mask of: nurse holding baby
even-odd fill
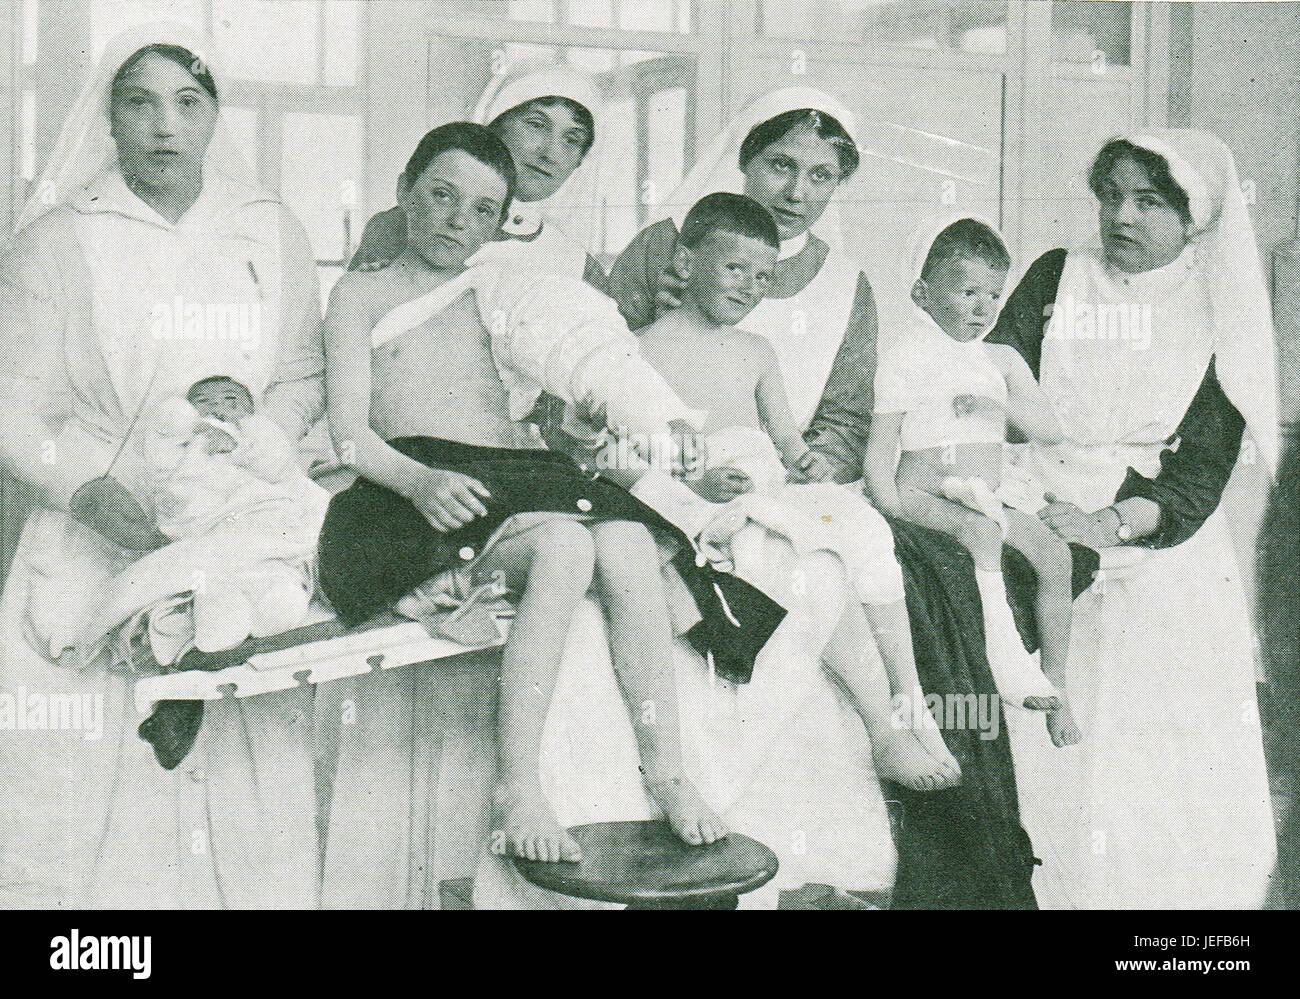
[[[132,674],[100,659],[86,665],[71,653],[80,625],[111,577],[170,540],[156,527],[143,442],[147,413],[202,379],[220,375],[237,380],[291,442],[301,437],[323,407],[319,296],[313,257],[302,226],[276,198],[260,190],[221,125],[222,86],[208,41],[184,26],[152,25],[112,41],[64,128],[0,271],[0,311],[9,332],[0,381],[0,464],[41,497],[22,532],[0,608],[0,686],[36,697],[87,696],[103,700],[104,738],[91,742],[72,732],[0,731],[0,905],[24,907],[311,907],[319,897],[310,690],[210,705],[186,766],[166,772],[136,732],[143,719],[132,704]],[[180,302],[259,316],[256,335],[159,337],[159,311]]]

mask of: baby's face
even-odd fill
[[[983,337],[996,318],[1007,275],[1005,270],[995,268],[978,259],[949,259],[940,263],[925,280],[918,281],[913,293],[914,301],[929,314],[947,335],[960,342],[968,342]]]
[[[200,386],[189,393],[188,400],[201,416],[212,417],[228,422],[236,423],[241,419],[253,413],[253,405],[248,390],[238,383],[231,381],[219,381]]]
[[[714,323],[731,326],[739,323],[762,300],[770,283],[777,257],[777,250],[760,240],[719,230],[709,234],[693,251],[687,293],[703,314]]]

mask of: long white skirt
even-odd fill
[[[779,890],[815,883],[855,890],[886,891],[892,887],[896,864],[887,811],[874,770],[864,726],[809,648],[821,649],[844,598],[842,583],[819,589],[819,581],[808,580],[810,603],[820,622],[794,608],[764,648],[749,684],[736,686],[710,676],[706,662],[683,641],[676,643],[676,671],[687,771],[706,799],[734,829],[767,844],[777,855],[781,869],[770,885],[741,898],[741,906],[775,907]],[[543,785],[562,824],[569,826],[595,822],[654,818],[660,814],[645,793],[631,723],[614,677],[603,618],[597,606],[587,601],[575,616],[544,736],[542,763]],[[479,863],[474,896],[477,908],[593,906],[537,888],[521,879],[508,859],[491,852],[490,838]],[[737,574],[762,587],[762,575],[783,563],[775,539],[753,525],[734,541]],[[874,645],[863,655],[876,656]]]
[[[0,694],[8,697],[0,726],[0,908],[314,907],[320,894],[311,689],[209,703],[195,745],[186,760],[171,773],[163,770],[136,731],[143,719],[134,707],[130,677],[100,670],[75,673],[41,656],[29,642],[28,605],[33,591],[50,598],[49,571],[69,567],[102,544],[96,535],[56,511],[36,510],[24,527],[0,604]],[[81,724],[75,731],[40,723],[41,709],[72,701],[81,704]],[[77,580],[69,578],[65,610],[73,613]],[[5,713],[11,705],[24,712],[22,725]]]
[[[1020,710],[1008,712],[1023,822],[1043,863],[1033,882],[1043,908],[1128,909],[1252,908],[1261,905],[1277,851],[1256,697],[1252,631],[1236,559],[1221,510],[1182,546],[1156,551],[1137,568],[1108,572],[1075,602],[1067,690],[1084,737],[1078,746],[1058,750],[1050,744],[1042,719]]]

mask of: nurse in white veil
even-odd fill
[[[1057,908],[1250,908],[1262,904],[1276,849],[1255,688],[1254,641],[1237,559],[1219,501],[1246,431],[1245,456],[1274,471],[1278,441],[1274,331],[1256,240],[1230,149],[1207,132],[1168,129],[1110,140],[1097,157],[1087,180],[1099,200],[1100,237],[1079,249],[1051,251],[1033,265],[1009,300],[993,338],[1024,353],[1058,412],[1069,444],[1032,454],[1037,472],[1059,500],[1041,515],[1065,539],[1104,551],[1100,578],[1075,601],[1067,688],[1085,739],[1076,747],[1053,749],[1029,726],[1012,726],[1026,824],[1044,866],[1035,883],[1043,902]],[[1101,308],[1135,319],[1134,326],[1102,329]],[[1106,569],[1106,548],[1128,552],[1125,569]]]
[[[223,83],[207,38],[182,25],[149,25],[114,39],[75,105],[0,268],[0,307],[8,332],[0,376],[0,459],[7,473],[37,490],[41,500],[24,527],[0,605],[0,688],[22,698],[24,711],[74,698],[103,722],[94,732],[35,731],[0,725],[0,904],[28,907],[313,906],[318,898],[311,694],[306,690],[210,705],[185,765],[168,772],[139,735],[130,673],[96,664],[80,670],[60,660],[64,640],[110,576],[165,540],[154,525],[136,414],[211,374],[233,376],[251,388],[261,410],[297,440],[321,411],[323,358],[316,267],[301,225],[275,197],[258,189],[220,120]],[[178,339],[156,336],[159,310],[179,302],[211,307],[244,303],[262,317],[258,336]]]

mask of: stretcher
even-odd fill
[[[180,664],[199,662],[203,666],[141,677],[135,682],[134,701],[141,714],[150,714],[159,702],[181,700],[215,701],[225,698],[244,698],[401,667],[444,660],[502,646],[509,632],[510,614],[493,613],[498,639],[469,646],[445,637],[433,637],[423,624],[387,614],[355,629],[344,626],[324,605],[313,605],[309,624],[275,636],[249,640],[230,650],[187,657]]]

